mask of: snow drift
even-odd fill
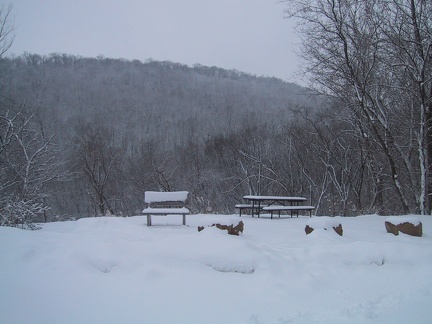
[[[387,234],[384,225],[386,218],[374,215],[351,218],[335,218],[344,226],[343,238],[332,231],[317,230],[306,236],[303,228],[311,219],[307,217],[277,219],[242,217],[218,215],[189,215],[188,226],[179,226],[181,220],[177,217],[155,217],[153,227],[145,227],[145,216],[122,218],[109,217],[81,219],[77,221],[44,224],[41,231],[25,231],[13,228],[0,227],[0,298],[1,323],[348,323],[430,323],[432,319],[432,216],[420,216],[424,231],[423,238]],[[232,236],[213,227],[198,233],[197,226],[234,220],[245,222],[244,235]]]

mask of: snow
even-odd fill
[[[386,221],[392,223],[393,225],[397,225],[405,223],[410,223],[414,225],[415,226],[419,225],[421,221],[419,218],[411,215],[407,216],[393,216],[386,218]]]
[[[311,228],[318,229],[330,229],[334,227],[337,227],[344,222],[342,217],[327,217],[323,216],[321,217],[316,217],[312,218],[306,222],[306,225],[310,226]]]
[[[159,202],[172,201],[178,201],[185,202],[189,193],[186,191],[166,192],[147,191],[145,191],[145,203]]]
[[[280,201],[284,200],[291,201],[303,201],[307,200],[306,198],[302,197],[292,197],[274,196],[258,196],[249,195],[242,197],[247,200],[275,200]]]
[[[0,226],[0,311],[1,323],[255,323],[431,323],[432,316],[432,216],[418,216],[423,225],[423,237],[413,237],[403,234],[396,236],[386,233],[384,223],[387,218],[375,215],[333,219],[342,224],[345,234],[341,237],[333,231],[317,230],[306,236],[304,230],[306,224],[333,222],[330,218],[306,217],[273,219],[231,215],[189,215],[188,226],[180,226],[181,220],[175,216],[154,217],[154,226],[146,227],[146,216],[85,218],[75,221],[44,224],[40,231],[27,231]],[[239,236],[231,236],[213,227],[207,227],[201,232],[196,231],[199,225],[236,222],[244,221],[244,234]]]

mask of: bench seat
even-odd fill
[[[273,218],[273,214],[274,212],[278,212],[280,218],[280,212],[285,211],[290,211],[291,213],[291,217],[292,217],[294,213],[298,218],[299,211],[309,211],[311,217],[312,210],[316,210],[314,206],[298,205],[293,206],[275,205],[270,205],[272,206],[267,206],[262,208],[262,210],[271,212],[271,218]]]
[[[251,209],[253,208],[258,209],[258,207],[257,203],[256,205],[248,204],[236,204],[235,207],[237,209],[239,209],[239,214],[241,218],[242,210],[245,209]],[[266,205],[261,205],[259,208],[262,209],[262,208],[268,206]]]
[[[234,208],[243,209],[251,208],[254,206],[251,204],[238,204],[234,206],[236,207]]]
[[[149,215],[179,215],[188,214],[190,213],[189,209],[184,207],[180,208],[154,208],[148,207],[141,212],[145,215],[151,214]]]
[[[313,206],[300,206],[302,205],[296,206],[288,206],[270,205],[272,206],[267,206],[262,208],[263,210],[270,211],[279,211],[279,210],[284,211],[288,211],[295,210],[293,211],[300,210],[313,210],[316,208]]]

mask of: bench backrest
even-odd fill
[[[184,205],[188,197],[189,192],[187,191],[164,192],[146,191],[144,196],[144,200],[146,204],[153,205]]]

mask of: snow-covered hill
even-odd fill
[[[217,215],[189,215],[187,221],[189,226],[181,226],[181,217],[154,217],[155,226],[147,227],[145,218],[141,216],[122,218],[107,217],[81,219],[77,221],[44,224],[40,231],[25,231],[12,228],[0,227],[0,313],[2,323],[243,323],[431,323],[432,317],[432,216],[418,216],[423,224],[423,237],[387,234],[384,225],[385,217],[371,215],[352,218],[335,218],[342,223],[345,234],[341,237],[332,231],[317,230],[306,236],[304,229],[309,217],[273,219]],[[210,224],[216,221],[226,223],[232,220],[245,222],[245,230],[242,236],[231,236],[215,228],[207,228],[199,233],[196,226]]]

